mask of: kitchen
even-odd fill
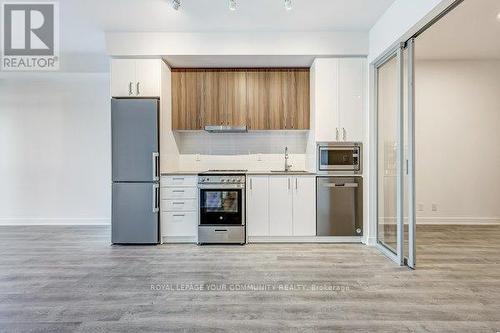
[[[3,45],[18,56],[2,54],[0,65],[39,51],[38,59],[54,58],[54,68],[0,68],[0,331],[11,332],[317,332],[497,332],[500,294],[499,245],[500,152],[494,144],[500,140],[500,44],[494,42],[500,34],[499,0],[105,0],[62,0],[37,2],[2,2]],[[43,43],[50,49],[28,50]]]
[[[199,63],[188,68],[173,67],[164,59],[115,58],[111,62],[113,173],[113,196],[112,232],[113,244],[164,243],[235,244],[277,242],[305,243],[312,242],[363,242],[363,159],[366,57],[312,58],[310,67],[257,67],[248,60],[236,67],[204,67]],[[134,180],[153,182],[143,186],[142,194],[124,190]],[[134,175],[131,165],[137,166],[144,177]],[[145,153],[142,147],[151,147]],[[235,60],[225,57],[228,63]]]

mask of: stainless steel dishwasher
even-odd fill
[[[317,177],[317,229],[316,227],[317,236],[362,236],[363,232],[363,182],[362,177],[338,177],[327,176],[323,177]]]

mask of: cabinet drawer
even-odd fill
[[[180,199],[178,200],[161,200],[161,211],[170,212],[180,212],[193,211],[197,211],[197,200],[193,199],[183,200],[184,199]]]
[[[176,176],[165,176],[161,178],[161,187],[172,187],[176,186],[181,187],[196,187],[197,185],[198,177],[196,176],[178,175],[174,175]]]
[[[196,212],[161,212],[162,232],[162,236],[182,236],[187,237],[191,236],[193,237],[197,235],[198,219]]]
[[[172,199],[196,199],[198,190],[196,187],[163,187],[165,188],[161,188],[161,197],[163,200]]]

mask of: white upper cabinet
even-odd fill
[[[311,69],[311,90],[312,110],[316,141],[338,141],[339,136],[338,129],[338,69],[339,59],[320,58],[315,60]]]
[[[343,58],[339,60],[339,91],[338,95],[339,99],[339,125],[341,133],[341,141],[359,142],[363,142],[364,134],[363,128],[364,88],[365,60],[361,58]]]
[[[311,68],[311,88],[312,116],[314,124],[316,141],[363,141],[363,125],[364,91],[365,59],[361,58],[318,58],[314,62]]]
[[[137,59],[136,62],[136,92],[138,96],[155,97],[159,97],[161,93],[161,60],[157,59]]]
[[[269,236],[293,236],[293,224],[292,219],[293,215],[292,186],[292,178],[285,176],[273,176],[269,178]]]
[[[316,177],[314,176],[302,176],[292,178],[293,184],[293,236],[316,236]]]
[[[114,97],[159,97],[161,92],[161,59],[112,59],[111,64],[111,95]]]
[[[269,177],[265,176],[247,176],[246,195],[247,193],[246,202],[247,232],[249,236],[269,236]]]

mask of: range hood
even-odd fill
[[[243,133],[247,132],[247,126],[235,126],[215,125],[209,125],[204,127],[204,130],[211,133]]]

